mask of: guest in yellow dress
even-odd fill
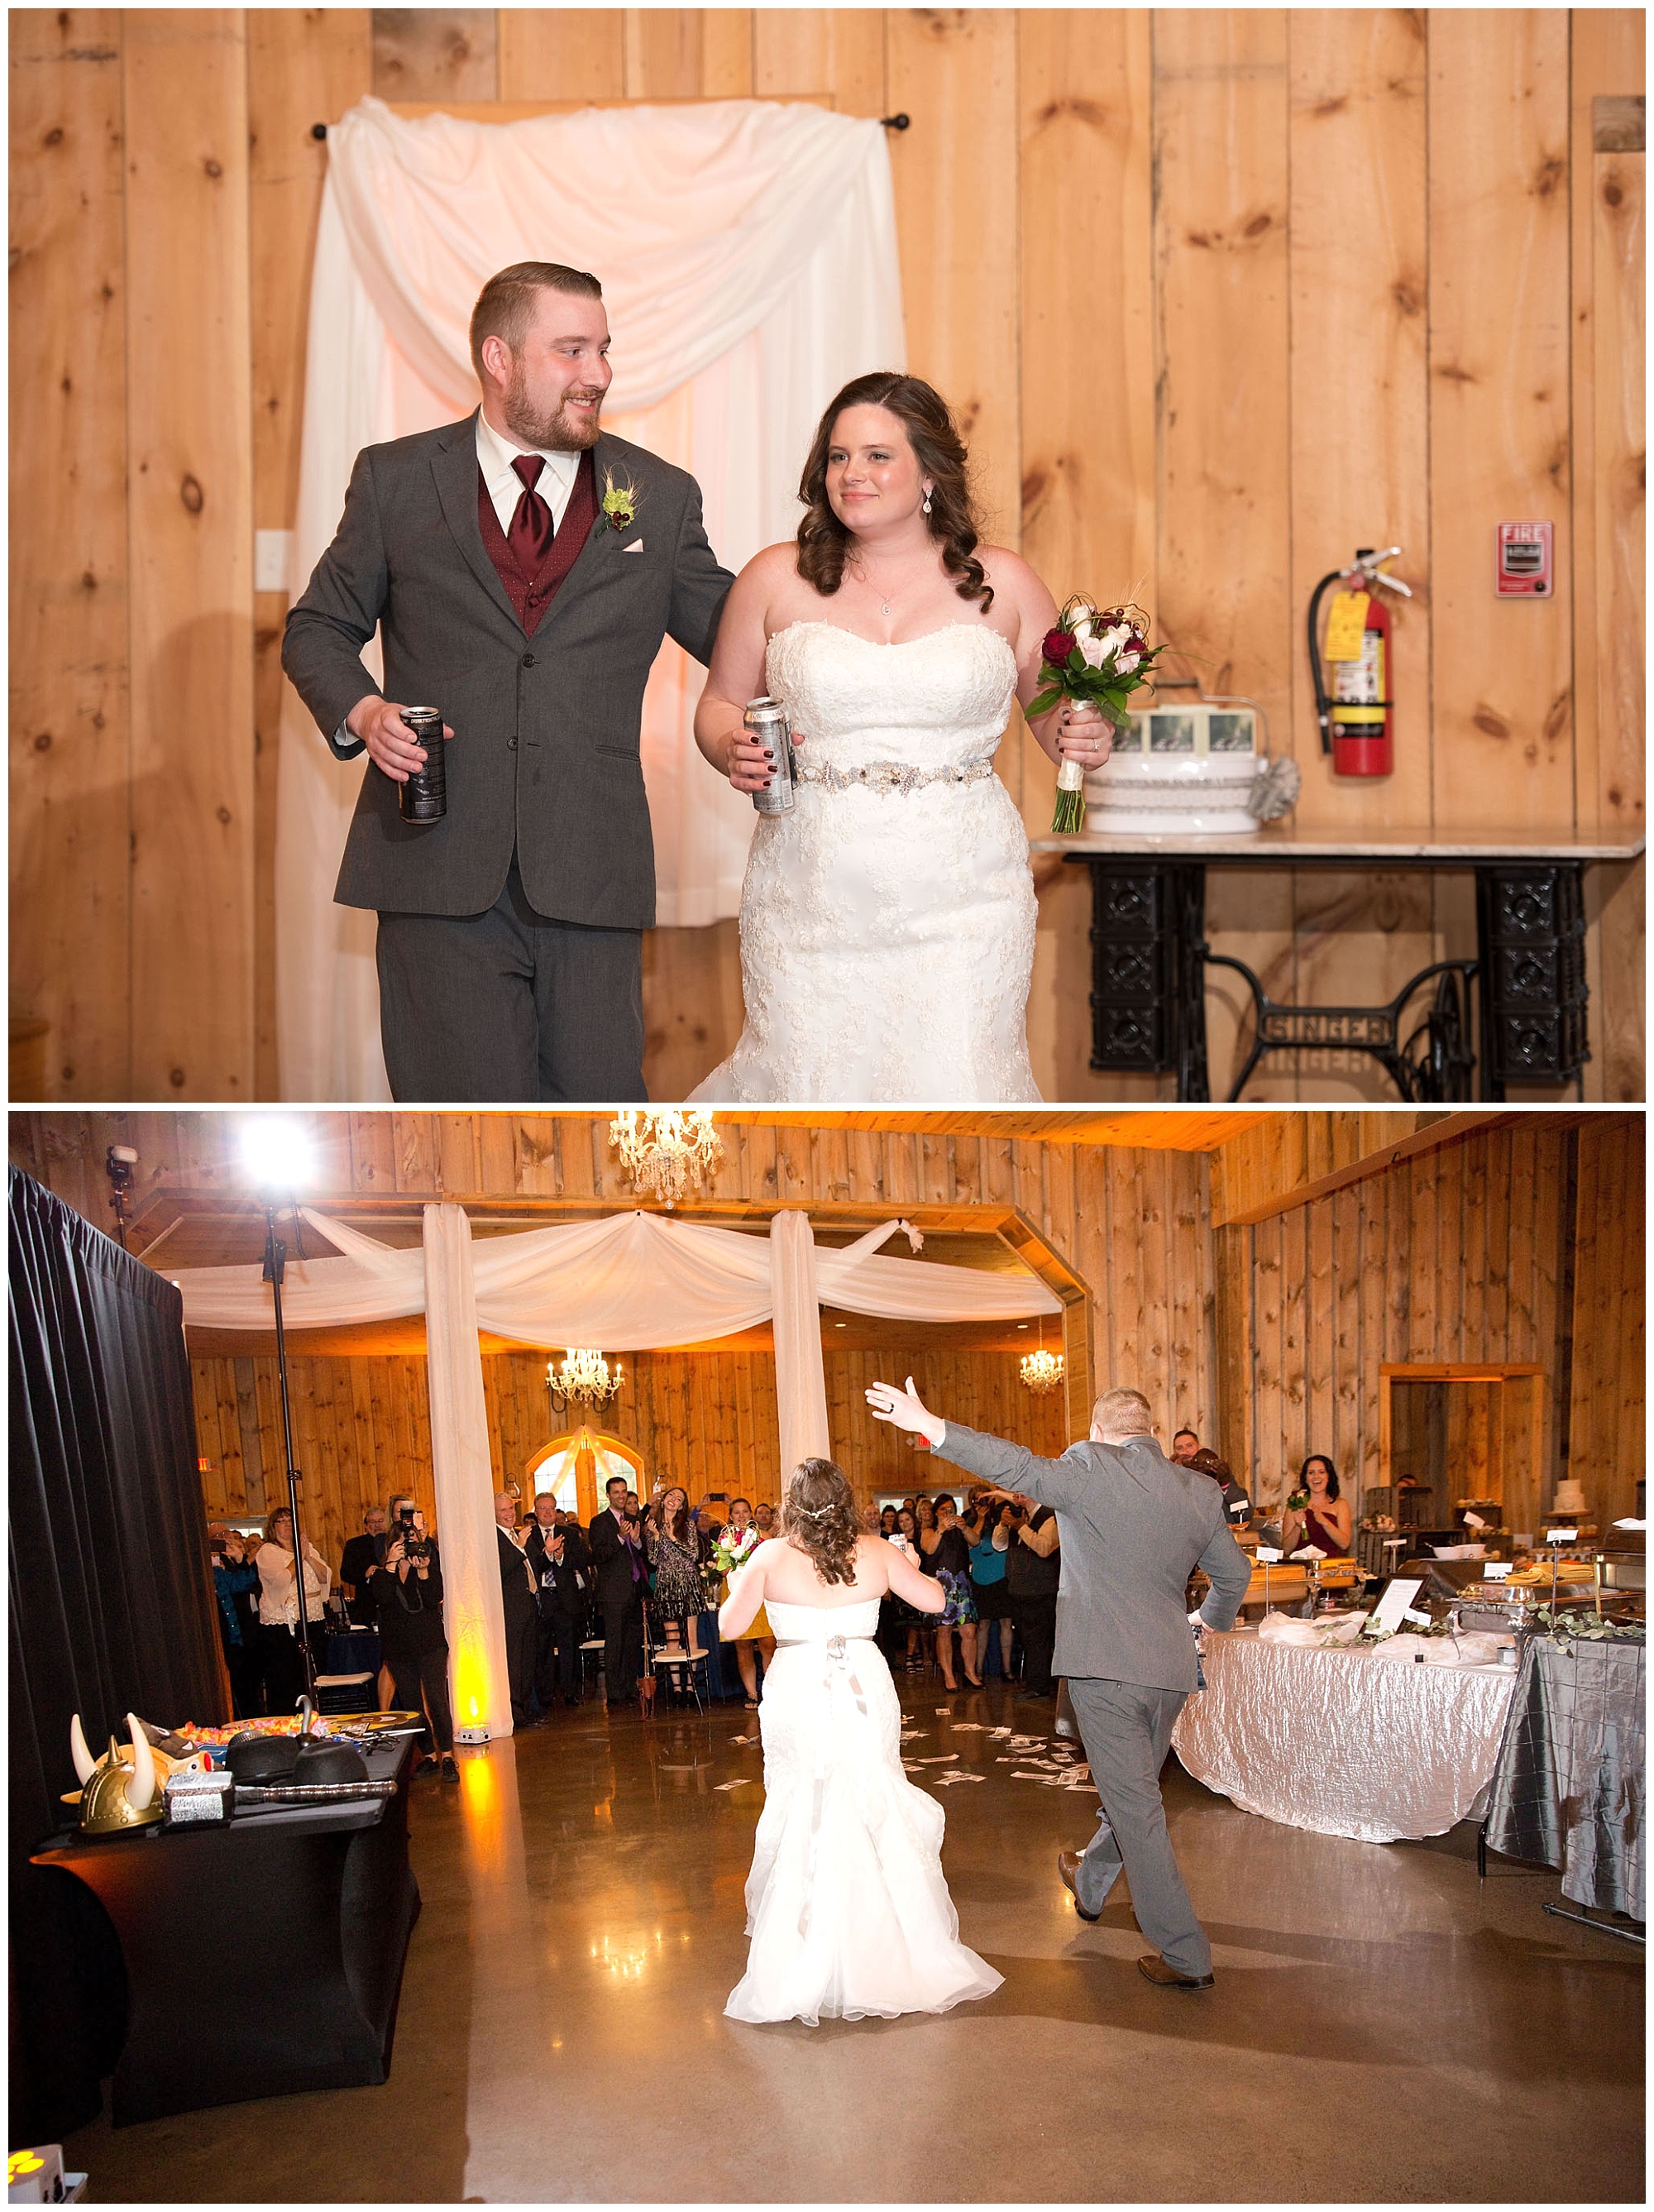
[[[754,1522],[751,1504],[742,1497],[731,1501],[729,1522],[719,1534],[715,1558],[726,1574],[720,1601],[729,1595],[729,1575],[751,1555],[763,1538]],[[758,1662],[760,1656],[766,1673],[777,1646],[761,1604],[750,1624],[736,1640],[736,1656],[749,1710],[757,1710],[759,1700]]]

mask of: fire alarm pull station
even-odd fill
[[[1554,525],[1548,521],[1538,522],[1502,522],[1497,526],[1496,595],[1500,597],[1548,598],[1553,595]]]

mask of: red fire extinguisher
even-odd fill
[[[1386,775],[1393,770],[1393,699],[1391,696],[1391,615],[1375,587],[1381,586],[1410,598],[1410,588],[1397,578],[1381,573],[1379,564],[1400,554],[1399,545],[1381,552],[1359,548],[1352,568],[1330,573],[1318,584],[1309,605],[1308,642],[1323,750],[1331,756],[1336,775],[1366,777]],[[1335,596],[1330,613],[1324,649],[1318,637],[1318,618],[1323,597],[1335,583],[1346,586]],[[1329,696],[1323,663],[1332,670],[1332,691]]]

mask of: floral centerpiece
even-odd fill
[[[1134,691],[1150,686],[1153,665],[1166,647],[1148,647],[1149,616],[1130,604],[1100,611],[1086,595],[1074,595],[1063,605],[1057,625],[1044,637],[1039,689],[1027,708],[1029,720],[1038,719],[1063,700],[1093,706],[1118,730],[1129,727],[1129,702]],[[1059,769],[1053,835],[1078,834],[1084,822],[1083,769],[1079,763],[1064,757]]]

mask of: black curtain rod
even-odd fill
[[[898,131],[905,131],[911,127],[911,118],[904,112],[880,118],[883,128]],[[326,141],[329,126],[323,123],[316,123],[311,127],[311,137],[317,141]]]

